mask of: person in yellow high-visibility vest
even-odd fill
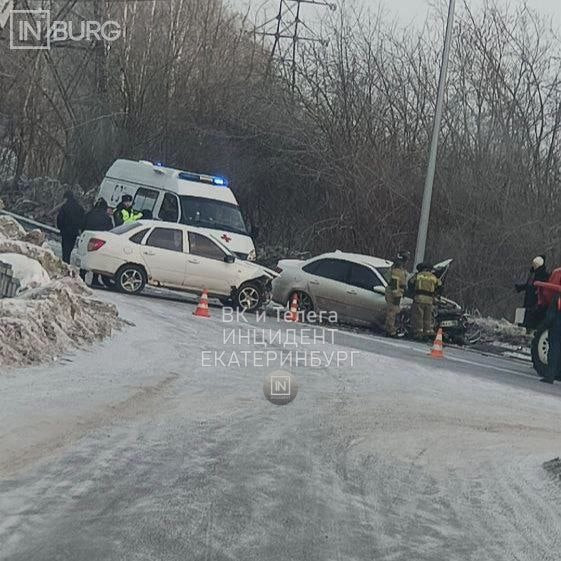
[[[386,316],[385,327],[386,335],[390,337],[397,337],[396,319],[400,309],[401,300],[407,285],[407,273],[405,266],[410,256],[409,252],[404,252],[399,252],[390,270],[390,280],[388,285],[385,290],[386,310]]]
[[[433,314],[434,301],[437,290],[441,285],[441,281],[433,274],[431,265],[422,262],[418,267],[418,271],[412,280],[414,291],[413,304],[411,310],[411,321],[414,337],[418,339],[429,339],[434,337]]]
[[[143,213],[134,211],[132,207],[133,199],[131,195],[126,194],[122,196],[121,201],[115,209],[113,215],[115,226],[118,226],[124,223],[133,222],[139,220],[143,217]]]

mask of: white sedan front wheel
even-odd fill
[[[245,283],[238,290],[235,298],[235,302],[238,308],[250,312],[257,310],[261,304],[263,297],[260,287],[254,283]]]

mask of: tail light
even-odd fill
[[[281,272],[282,274],[282,268],[281,268],[278,266],[277,265],[274,269],[274,271],[280,274]]]
[[[106,242],[103,240],[96,238],[92,238],[88,241],[87,250],[90,252],[95,251],[99,249],[104,246]]]

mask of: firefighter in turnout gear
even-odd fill
[[[411,320],[414,337],[418,339],[431,339],[434,337],[433,314],[434,300],[438,289],[441,285],[441,281],[433,274],[431,265],[422,262],[418,267],[418,271],[411,281],[414,288],[413,304],[411,310]]]
[[[390,337],[397,337],[396,318],[400,310],[401,300],[407,285],[407,273],[405,266],[409,258],[409,252],[399,252],[390,270],[391,279],[385,291],[386,309],[386,320],[385,325],[386,335]]]

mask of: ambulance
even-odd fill
[[[107,172],[101,184],[98,196],[104,198],[112,209],[118,205],[125,194],[132,195],[134,210],[143,212],[144,218],[181,223],[201,228],[224,244],[241,259],[253,261],[256,256],[254,243],[245,224],[236,199],[225,178],[175,169],[160,164],[143,160],[137,161],[118,159],[112,165]]]

